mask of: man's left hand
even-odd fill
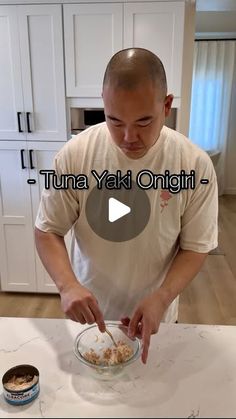
[[[131,338],[136,336],[142,339],[142,353],[141,358],[143,363],[146,364],[147,360],[150,343],[151,335],[158,332],[161,320],[166,309],[166,307],[161,297],[158,292],[156,292],[146,297],[140,301],[135,310],[131,318],[126,317],[121,319],[122,324],[128,326],[128,334]]]

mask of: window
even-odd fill
[[[219,40],[215,41],[195,41],[194,62],[191,105],[189,138],[196,144],[205,150],[213,152],[218,151],[224,151],[226,146],[228,129],[228,125],[231,97],[232,82],[234,66],[235,48],[236,41]]]

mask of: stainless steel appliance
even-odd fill
[[[71,122],[71,134],[76,134],[91,126],[101,122],[105,121],[104,109],[100,108],[72,108],[74,107],[70,108]]]
[[[75,135],[87,128],[98,123],[105,121],[105,117],[103,108],[82,108],[70,107],[71,123],[71,135]],[[176,129],[176,122],[177,110],[176,108],[172,108],[170,116],[165,120],[165,125],[173,129]]]

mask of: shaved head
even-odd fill
[[[128,90],[133,90],[139,85],[144,83],[147,81],[151,81],[158,91],[158,96],[160,99],[164,99],[167,93],[167,86],[165,70],[161,61],[155,54],[148,50],[141,48],[129,48],[117,52],[110,60],[105,71],[103,83],[103,90],[107,87],[120,88]]]

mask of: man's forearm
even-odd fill
[[[209,253],[199,253],[187,250],[180,249],[174,259],[163,283],[157,292],[161,295],[164,303],[167,308],[171,303],[186,287],[192,280],[200,270],[208,254]]]
[[[78,282],[72,269],[71,265],[63,237],[53,233],[45,233],[35,227],[35,241],[37,250],[40,258],[45,268],[55,283],[59,291],[60,292],[66,288],[71,286]]]

